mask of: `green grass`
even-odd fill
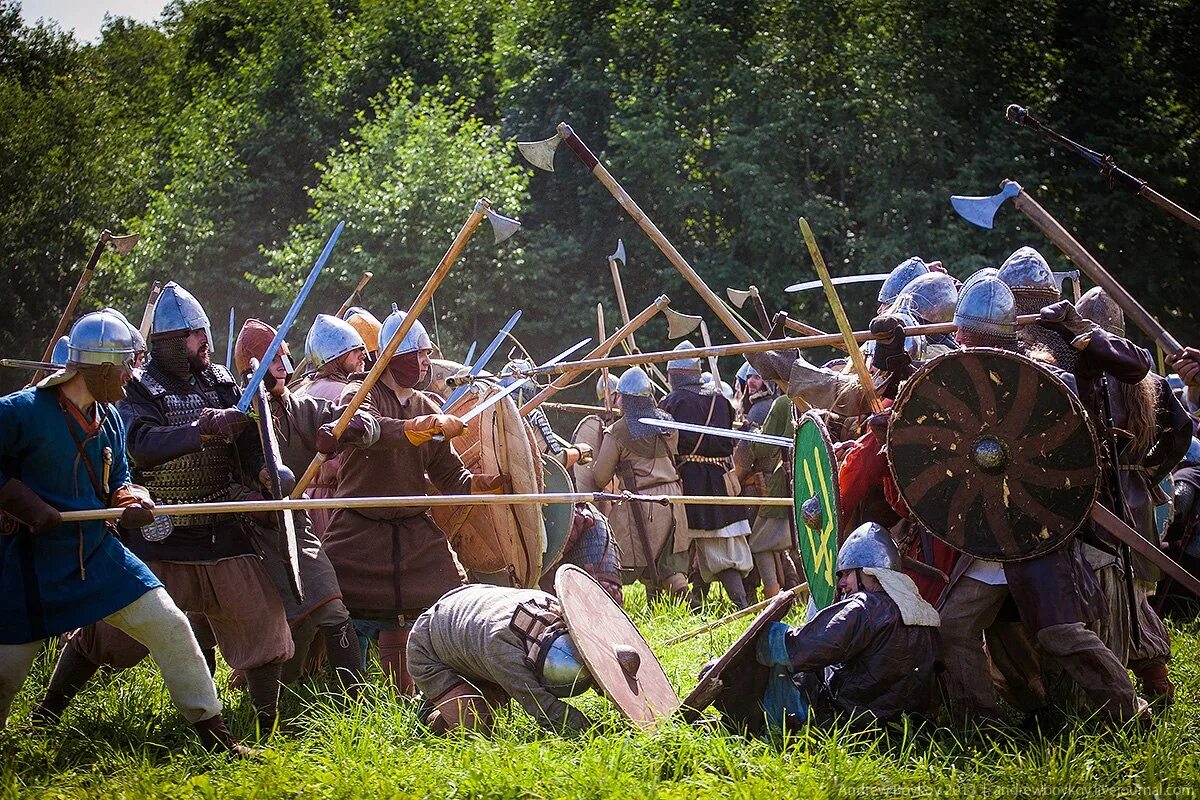
[[[565,740],[544,733],[519,709],[501,714],[494,736],[463,735],[440,740],[423,732],[411,701],[396,701],[378,680],[355,707],[345,709],[321,691],[321,681],[285,690],[284,711],[291,719],[288,732],[275,736],[257,761],[237,762],[205,753],[172,707],[152,664],[118,676],[95,679],[55,728],[36,729],[23,720],[48,677],[52,654],[42,656],[17,702],[7,730],[0,733],[0,797],[495,797],[659,797],[668,798],[961,796],[1188,797],[1200,795],[1200,623],[1170,624],[1176,648],[1171,673],[1179,690],[1176,705],[1149,730],[1106,730],[1079,720],[1049,737],[929,728],[886,736],[805,730],[774,744],[750,740],[714,729],[672,724],[651,735],[630,730],[611,706],[591,692],[576,701],[601,725],[581,739]],[[665,652],[659,644],[699,621],[680,607],[657,608],[651,615],[640,592],[629,592],[629,611],[659,654],[669,676],[682,695],[692,688],[699,666],[726,648],[745,623],[736,623]],[[245,695],[223,691],[232,730],[247,736],[252,730],[252,715]],[[717,606],[712,617],[730,610]]]

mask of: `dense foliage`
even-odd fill
[[[822,298],[784,296],[782,287],[813,275],[795,220],[807,216],[835,273],[883,271],[913,253],[942,260],[960,277],[1028,242],[1069,266],[1011,207],[1000,212],[994,232],[973,228],[952,214],[949,194],[990,194],[1005,176],[1022,181],[1182,340],[1200,340],[1200,282],[1194,280],[1200,233],[1106,183],[1091,169],[1003,119],[1005,105],[1020,101],[1064,133],[1103,151],[1183,205],[1200,211],[1200,58],[1200,4],[1177,0],[1093,4],[1077,0],[837,0],[554,0],[462,3],[449,0],[175,0],[155,27],[110,18],[97,44],[81,45],[52,28],[23,26],[13,0],[0,0],[0,291],[10,302],[0,324],[0,355],[38,356],[100,229],[141,232],[144,240],[131,258],[106,257],[84,307],[111,302],[138,319],[150,281],[173,278],[197,291],[215,322],[221,352],[226,308],[277,320],[338,218],[349,226],[301,322],[338,304],[364,269],[375,271],[368,302],[381,317],[394,300],[406,306],[480,194],[526,224],[518,238],[498,247],[480,235],[437,297],[438,330],[449,355],[490,334],[517,306],[526,310],[518,333],[537,353],[593,328],[596,301],[616,312],[605,256],[623,236],[630,254],[624,283],[634,312],[665,291],[680,310],[699,311],[703,305],[604,190],[564,151],[555,174],[535,173],[515,154],[514,140],[548,137],[559,120],[568,120],[716,291],[756,283],[771,305],[829,326]],[[866,322],[870,288],[844,292],[857,322]]]

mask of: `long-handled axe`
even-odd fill
[[[1092,150],[1058,133],[1035,118],[1026,108],[1013,104],[1006,108],[1006,118],[1020,126],[1029,128],[1043,134],[1051,141],[1068,149],[1093,166],[1113,185],[1119,183],[1196,229],[1200,229],[1200,218],[1149,187],[1148,182],[1129,173],[1118,167],[1112,156]]]
[[[518,149],[533,166],[549,171],[554,171],[554,156],[559,144],[564,142],[583,164],[605,187],[646,234],[659,248],[671,263],[698,293],[740,342],[751,342],[755,340],[678,251],[621,186],[586,145],[566,123],[559,123],[554,136],[538,142],[518,142]]]
[[[490,202],[487,198],[480,198],[445,253],[409,308],[405,318],[389,341],[381,344],[381,349],[375,363],[335,424],[332,432],[337,439],[343,434],[353,416],[383,373],[396,350],[416,321],[482,221],[487,218],[492,225],[496,241],[500,242],[512,235],[520,225],[517,221],[502,216],[491,211]],[[297,481],[291,497],[299,498],[315,477],[321,465],[327,459],[323,454],[317,453],[302,476]]]
[[[1004,180],[999,193],[990,197],[953,196],[950,203],[965,220],[984,228],[990,229],[997,211],[1006,199],[1012,198],[1015,207],[1024,214],[1074,263],[1094,282],[1100,286],[1122,309],[1129,318],[1168,354],[1175,354],[1183,349],[1179,341],[1172,335],[1135,299],[1112,276],[1075,238],[1016,182]]]
[[[620,271],[628,263],[623,240],[618,239],[616,250],[611,254],[607,258],[614,283],[614,287],[623,324],[627,325],[630,321],[630,317]],[[622,344],[626,352],[633,353],[639,352],[635,337],[631,334]],[[660,381],[663,385],[667,385],[667,378],[656,365],[648,365],[649,371],[653,377]]]
[[[730,301],[736,308],[743,309],[748,298],[752,302],[762,330],[767,331],[770,326],[770,322],[765,305],[758,289],[755,285],[750,285],[745,291],[727,287],[726,292]]]
[[[101,233],[88,261],[44,351],[41,361],[51,362],[55,345],[65,333],[86,288],[90,282],[100,258],[106,247],[110,247],[121,255],[127,255],[132,252],[139,240],[139,234],[117,236],[105,228]]]

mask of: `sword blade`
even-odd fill
[[[639,422],[655,427],[678,430],[706,435],[743,440],[758,443],[789,448],[794,447],[794,442],[789,438],[737,430],[713,427],[656,418],[639,418]]]
[[[345,226],[345,220],[338,223],[310,272],[305,282],[279,327],[277,333],[264,354],[261,362],[248,383],[236,408],[244,413],[249,409],[257,387],[261,382],[289,332],[304,302],[307,298],[318,276],[328,260]]]
[[[877,282],[883,282],[889,277],[888,273],[833,277],[832,284],[837,285]],[[785,293],[795,293],[817,288],[823,285],[819,279],[790,285],[784,289]]]
[[[235,310],[232,305],[229,312],[227,347],[227,354],[225,364],[227,370],[232,371],[232,361],[234,344],[235,328]]]
[[[472,366],[468,376],[474,378],[481,373],[492,356],[502,343],[520,318],[523,311],[517,310],[510,318]],[[443,413],[468,390],[470,382],[455,389],[440,408]]]

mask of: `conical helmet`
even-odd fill
[[[366,350],[366,345],[362,337],[353,325],[332,315],[318,314],[306,337],[305,344],[305,357],[312,366],[317,369],[347,353],[359,348]]]
[[[424,326],[416,319],[404,338],[394,351],[393,355],[401,355],[418,351],[432,349],[432,344]],[[406,313],[400,310],[397,305],[393,304],[391,313],[383,323],[379,336],[380,346],[386,348],[406,317]]]
[[[342,318],[358,332],[366,347],[368,354],[373,356],[378,353],[382,323],[369,311],[360,307],[351,307]]]
[[[1125,321],[1123,312],[1119,305],[1106,293],[1102,287],[1097,286],[1084,293],[1076,305],[1078,313],[1085,319],[1092,321],[1108,332],[1117,336],[1125,337]]]
[[[1007,285],[997,277],[983,277],[965,286],[959,297],[954,316],[954,322],[959,329],[989,336],[1010,337],[1015,335],[1017,315],[1015,297]]]
[[[929,272],[929,268],[922,259],[916,256],[912,256],[898,265],[891,271],[881,287],[878,296],[878,303],[883,304],[891,304],[910,283],[918,277]]]
[[[211,347],[212,339],[210,322],[201,304],[191,293],[172,280],[163,288],[154,311],[151,328],[151,338],[177,333],[186,333],[197,330],[204,330]]]
[[[888,530],[877,523],[869,522],[861,525],[851,532],[838,551],[835,570],[839,573],[849,570],[863,568],[887,569],[897,571],[901,568],[901,557],[897,547]]]

